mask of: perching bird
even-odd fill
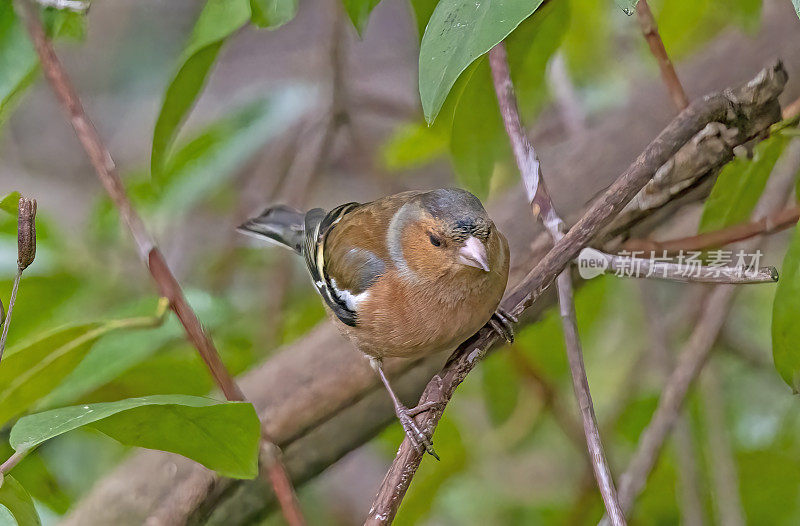
[[[273,206],[239,227],[239,231],[277,242],[304,256],[311,277],[337,327],[367,356],[387,389],[394,404],[397,416],[415,448],[423,447],[435,457],[430,439],[416,425],[412,416],[430,407],[406,408],[394,393],[382,368],[383,357],[414,358],[453,349],[488,323],[510,342],[513,337],[510,323],[517,321],[498,308],[507,283],[509,264],[508,243],[489,217],[477,197],[462,189],[440,189],[428,192],[404,192],[363,204],[347,203],[328,212],[317,208],[304,213],[284,205]]]

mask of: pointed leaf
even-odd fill
[[[419,89],[425,117],[429,124],[434,121],[456,80],[469,65],[506,37],[541,5],[542,0],[441,0],[430,19],[421,43],[419,62]]]
[[[41,523],[32,500],[30,496],[23,486],[11,476],[5,476],[4,481],[0,475],[0,505],[0,524],[5,524],[4,519],[8,519],[8,514],[13,520],[9,526],[15,524],[18,526],[39,526]]]
[[[797,321],[797,314],[800,310],[800,228],[796,227],[783,262],[773,304],[772,331],[772,338],[773,356],[776,369],[787,384],[796,392],[800,392],[800,325]]]
[[[426,27],[439,0],[410,0],[410,2],[417,28],[419,40],[421,40],[425,32]]]
[[[788,141],[787,137],[777,134],[755,146],[753,159],[735,159],[723,168],[718,177],[708,199],[706,201],[700,223],[699,231],[704,232],[716,230],[742,222],[747,221],[764,189],[771,172]]]
[[[298,6],[297,0],[250,0],[251,14],[251,21],[256,25],[263,28],[271,29],[275,29],[289,22],[295,17]]]
[[[154,179],[160,181],[169,151],[180,127],[203,87],[208,74],[220,49],[227,37],[247,23],[251,14],[249,0],[208,0],[198,19],[188,43],[179,61],[180,66],[167,89],[154,131],[151,158],[151,174]]]
[[[123,444],[178,453],[232,478],[254,478],[258,471],[258,443],[260,439],[260,422],[252,405],[244,402],[219,402],[211,399],[182,395],[156,395],[147,397],[61,408],[21,418],[12,429],[10,439],[11,446],[17,451],[30,449],[51,438],[88,424]]]

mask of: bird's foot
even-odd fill
[[[435,407],[439,402],[427,402],[410,409],[401,405],[395,408],[397,417],[412,445],[417,452],[427,452],[437,460],[441,460],[433,448],[432,441],[428,434],[424,433],[414,421],[413,416]]]
[[[488,323],[492,329],[496,332],[509,343],[514,343],[514,335],[513,324],[517,323],[518,319],[514,316],[500,307],[499,306],[490,319]]]

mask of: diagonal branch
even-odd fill
[[[93,124],[85,112],[77,93],[46,35],[36,9],[25,0],[21,4],[25,12],[28,29],[46,77],[63,108],[101,183],[111,198],[132,235],[140,257],[147,267],[162,296],[169,299],[170,305],[183,327],[189,340],[198,351],[218,386],[228,400],[244,401],[245,397],[224,365],[210,336],[204,331],[198,318],[186,300],[181,288],[155,242],[128,197],[110,153]],[[287,521],[292,525],[299,525],[304,523],[289,477],[269,436],[262,431],[262,439],[272,446],[263,448],[273,452],[266,456],[266,470],[282,506]]]
[[[614,525],[625,525],[625,519],[618,502],[612,475],[605,456],[586,374],[574,305],[574,296],[570,270],[566,269],[561,272],[556,280],[561,317],[574,392],[579,406],[589,456],[596,480],[607,511]],[[535,216],[540,217],[555,243],[562,238],[565,224],[558,214],[548,193],[541,172],[541,165],[533,147],[528,140],[520,118],[504,44],[500,42],[489,53],[489,60],[501,114],[527,194]]]

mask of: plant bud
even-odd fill
[[[37,205],[36,200],[31,200],[24,198],[20,198],[18,210],[18,267],[20,271],[24,270],[34,261],[36,250],[35,218]]]

